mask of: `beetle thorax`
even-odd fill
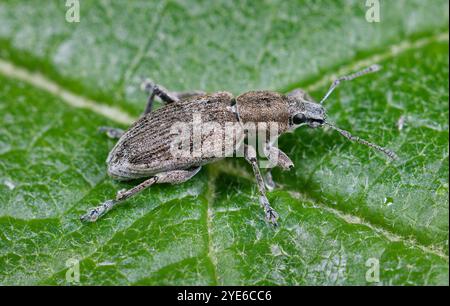
[[[242,124],[247,125],[253,123],[257,124],[260,123],[274,123],[278,125],[278,130],[280,134],[288,129],[289,117],[288,105],[286,96],[280,94],[275,92],[267,91],[253,91],[242,94],[236,98],[236,109],[240,120]]]

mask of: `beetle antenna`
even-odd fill
[[[381,69],[381,66],[377,64],[374,64],[362,70],[349,75],[343,76],[340,77],[335,80],[334,81],[325,95],[320,102],[320,104],[322,104],[342,81],[349,81],[366,74],[378,71]]]
[[[339,128],[332,124],[328,122],[323,123],[325,124],[341,134],[343,136],[349,140],[352,141],[365,145],[381,152],[388,156],[390,159],[394,160],[398,159],[398,157],[395,152],[383,147],[365,140],[357,136],[354,136],[347,131]]]

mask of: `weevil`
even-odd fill
[[[128,190],[119,191],[115,199],[105,201],[99,206],[90,210],[81,217],[81,221],[95,221],[120,203],[154,184],[165,183],[178,184],[188,180],[198,173],[202,166],[226,157],[233,156],[237,148],[243,149],[243,157],[252,167],[259,193],[259,201],[264,211],[266,220],[273,225],[277,225],[278,214],[270,205],[266,195],[267,186],[261,173],[255,148],[246,142],[246,124],[250,122],[274,122],[278,124],[277,136],[302,126],[313,128],[328,126],[348,139],[368,146],[386,154],[389,158],[396,159],[396,154],[390,150],[353,135],[328,121],[323,103],[340,83],[379,70],[381,66],[374,65],[352,74],[337,78],[321,100],[317,103],[305,90],[297,89],[285,94],[269,91],[251,91],[235,97],[226,91],[209,94],[199,91],[179,93],[166,90],[165,88],[150,81],[143,82],[143,87],[149,94],[144,114],[126,131],[109,127],[101,127],[101,131],[106,132],[109,137],[119,139],[107,157],[108,174],[115,180],[126,180],[145,179],[143,182]],[[208,122],[216,122],[227,131],[224,122],[233,122],[242,127],[232,139],[233,146],[219,146],[222,155],[216,154],[218,137],[208,142],[202,133],[200,137],[201,154],[193,155],[173,156],[173,138],[180,135],[173,132],[173,125],[178,122],[192,122],[193,113],[199,114]],[[269,141],[263,144],[265,155],[269,161],[285,170],[291,169],[294,165],[288,156]],[[155,111],[152,111],[155,96],[166,104]],[[190,132],[184,139],[188,144],[191,154],[194,140]],[[194,128],[195,124],[190,124]]]

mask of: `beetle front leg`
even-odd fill
[[[271,165],[274,167],[277,166],[281,167],[284,170],[291,170],[294,166],[294,164],[286,154],[278,148],[274,146],[268,145],[265,148],[264,153],[269,160]]]
[[[190,170],[175,170],[167,172],[160,173],[148,179],[136,186],[128,190],[122,190],[117,193],[116,199],[106,201],[99,206],[95,208],[91,209],[84,215],[80,217],[81,221],[86,222],[94,222],[105,214],[117,205],[129,198],[135,195],[145,189],[157,183],[165,183],[178,184],[186,181],[193,177],[202,167],[200,167]]]
[[[260,195],[259,200],[265,212],[265,216],[267,221],[275,226],[277,226],[278,213],[271,207],[269,202],[266,196],[266,191],[265,184],[260,171],[257,161],[256,155],[256,151],[252,146],[245,145],[244,149],[244,153],[245,159],[251,164],[255,176],[259,191]]]
[[[173,94],[179,98],[177,99],[181,99],[180,100],[188,98],[193,97],[204,95],[206,94],[206,92],[199,90],[193,90],[191,91],[173,92]]]
[[[270,163],[268,168],[272,168],[278,166],[285,170],[291,170],[294,166],[293,162],[290,159],[285,153],[278,148],[267,144],[264,148],[264,154],[268,159]],[[276,186],[271,173],[271,169],[268,170],[264,177],[264,181],[266,186],[269,191],[273,190]]]

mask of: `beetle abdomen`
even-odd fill
[[[109,175],[117,179],[130,179],[150,176],[159,172],[196,167],[232,154],[234,147],[224,142],[231,141],[225,139],[227,124],[234,124],[238,122],[236,116],[230,108],[232,95],[226,92],[220,92],[215,94],[191,97],[177,102],[168,104],[161,108],[144,116],[134,123],[122,137],[111,151],[107,159]],[[239,129],[235,138],[242,138],[242,133]],[[211,126],[210,122],[216,129],[208,129],[202,125]],[[223,135],[220,141],[218,134]],[[199,146],[200,152],[195,151]],[[218,145],[221,140],[223,145]],[[222,131],[216,131],[219,127]],[[180,145],[182,150],[180,155]]]

